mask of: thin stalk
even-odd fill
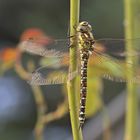
[[[35,140],[43,140],[43,131],[45,124],[44,122],[43,124],[42,118],[45,113],[46,109],[46,104],[44,99],[43,94],[40,87],[38,86],[31,86],[31,87],[33,91],[33,93],[37,107],[37,122],[35,128]],[[28,72],[32,72],[34,69],[34,65],[33,61],[29,61],[27,64],[27,67],[28,71],[25,70],[22,66],[20,61],[18,61],[22,58],[17,59],[17,60],[15,64],[15,69],[18,75],[24,80],[28,81],[30,76],[30,73]],[[21,54],[20,55],[21,57]]]
[[[33,94],[35,98],[35,100],[37,107],[37,122],[35,128],[35,140],[43,140],[43,132],[45,125],[45,124],[42,120],[42,119],[45,114],[46,108],[44,99],[43,94],[40,87],[38,86],[31,86],[33,91]]]
[[[68,93],[68,97],[70,113],[71,124],[72,128],[73,138],[75,140],[82,140],[82,134],[80,129],[79,131],[79,127],[78,112],[79,112],[78,105],[78,94],[76,88],[77,90],[76,82],[76,78],[72,79],[74,80],[69,81],[67,85]],[[79,14],[80,4],[80,0],[70,0],[70,36],[74,36],[76,35],[76,31],[75,29],[77,26],[79,22]],[[76,53],[77,49],[77,39],[76,37],[72,37],[71,40],[70,57],[70,70],[71,72],[76,71],[77,65],[77,57]]]
[[[128,82],[127,87],[127,96],[126,111],[126,115],[125,140],[133,140],[137,138],[137,124],[138,106],[138,98],[137,89],[137,85],[131,82]],[[137,20],[136,19],[136,9],[138,2],[137,4],[136,0],[124,0],[125,16],[125,37],[128,38],[133,38],[138,37],[136,33],[136,30],[140,30],[138,28],[136,29]],[[127,77],[128,81],[130,81],[135,78],[136,69],[137,65],[137,58],[131,57],[133,56],[129,56],[127,57],[127,61],[128,63],[132,62],[134,64],[127,67],[129,70],[129,72],[127,72]],[[134,47],[138,47],[133,45],[135,44],[131,41],[126,44],[126,48],[129,54],[130,53],[134,50]]]
[[[40,86],[34,86],[32,85],[31,87],[33,91],[33,93],[37,107],[37,120],[35,128],[35,139],[38,140],[43,140],[43,132],[45,125],[45,124],[42,120],[43,116],[44,116],[47,109],[45,100]],[[35,66],[33,61],[29,61],[27,64],[27,68],[29,72],[32,72],[33,71]]]

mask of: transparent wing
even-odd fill
[[[49,42],[45,43],[43,42],[45,41],[39,41],[35,39],[30,39],[28,40],[22,41],[18,46],[20,49],[21,50],[25,52],[32,53],[30,54],[38,55],[46,57],[63,57],[63,54],[68,51],[69,41],[69,39],[65,39],[51,40]],[[43,40],[43,38],[41,39]]]
[[[95,51],[101,51],[101,50],[110,55],[122,57],[129,56],[133,56],[140,55],[140,38],[132,39],[121,39],[103,38],[105,39],[100,39],[96,40],[94,45],[95,47]],[[63,39],[51,40],[45,44],[41,42],[45,42],[43,41],[39,41],[35,39],[31,39],[24,41],[19,44],[19,48],[23,51],[29,52],[29,53],[46,57],[63,57],[64,53],[67,52],[68,52],[68,47],[70,43],[69,39]],[[133,44],[134,51],[130,53],[126,52],[125,47],[126,44],[130,44],[130,42],[132,46]],[[45,40],[43,37],[42,40]]]
[[[29,83],[32,85],[45,85],[60,84],[68,82],[68,81],[73,79],[78,73],[77,71],[73,72],[70,72],[69,69],[69,53],[67,53],[68,47],[68,40],[63,40],[63,39],[61,40],[55,40],[46,46],[46,47],[39,42],[39,43],[36,41],[32,41],[32,40],[21,42],[23,43],[21,48],[23,48],[23,51],[26,51],[30,53],[35,54],[42,56],[46,56],[41,59],[40,58],[40,63],[41,67],[34,71],[30,76],[30,78]],[[54,48],[56,49],[51,49]]]
[[[41,67],[39,68],[31,74],[29,82],[32,85],[49,85],[62,84],[67,82],[73,79],[78,73],[78,71],[70,72],[68,68],[69,67],[63,67],[55,69],[53,68],[43,67]]]
[[[103,52],[109,54],[113,56],[123,57],[130,56],[134,56],[134,57],[138,55],[139,57],[140,53],[140,38],[130,39],[115,39],[109,38],[105,38],[103,39],[99,39],[95,41],[95,51],[99,51],[97,50],[102,48]],[[130,53],[128,53],[125,49],[126,45],[129,45],[127,44],[132,45],[133,49],[134,50]]]
[[[46,66],[44,67],[58,68],[65,66],[67,66],[68,68],[69,64],[69,53],[65,53],[64,52],[63,57],[42,57],[40,60],[39,64],[43,67]]]
[[[126,70],[126,64],[123,62],[113,58],[109,56],[99,55],[100,56],[94,55],[95,56],[91,56],[88,67],[88,78],[94,78],[94,76],[95,74],[100,76],[106,79],[118,82],[125,82],[140,83],[140,76],[136,73],[134,78],[129,81],[127,80],[126,75],[127,72],[128,72],[132,72],[127,69],[127,71]],[[52,67],[46,66],[38,68],[37,70],[32,73],[30,79],[29,83],[32,85],[47,85],[62,84],[67,82],[71,80],[80,73],[80,67],[79,65],[78,70],[73,72],[69,71],[68,66],[69,65],[60,65],[62,64],[61,62],[59,66]],[[97,62],[92,62],[95,61]]]
[[[41,67],[40,67],[37,69],[31,74],[29,83],[33,85],[47,85],[60,84],[65,83],[71,80],[77,75],[79,74],[80,64],[80,59],[76,60],[77,61],[79,65],[76,71],[72,72],[71,71],[69,67],[69,53],[64,53],[63,57],[54,57],[46,58],[46,57],[41,59],[40,62]]]
[[[139,53],[140,51],[138,47],[140,44],[140,39],[136,38],[138,39],[130,39],[126,40],[122,39],[101,39],[96,41],[93,55],[96,56],[98,62],[96,64],[97,67],[100,67],[102,76],[107,79],[114,81],[120,82],[131,82],[140,83],[140,77],[138,72],[139,70],[139,65],[137,66],[136,71],[134,75],[134,78],[129,81],[127,79],[127,73],[131,73],[131,70],[127,68],[129,67],[134,67],[133,63],[129,63],[125,61],[125,58],[128,56],[136,57],[139,58],[140,53]],[[132,44],[134,49],[133,50],[131,53],[127,53],[125,50],[125,46],[127,43],[131,43]],[[115,56],[116,57],[111,57],[111,56]],[[92,60],[95,58],[91,58]],[[100,65],[101,64],[103,65]],[[94,72],[94,69],[93,70]]]

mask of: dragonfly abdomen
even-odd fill
[[[80,108],[79,115],[80,127],[82,127],[84,123],[85,119],[85,110],[86,102],[87,88],[87,67],[89,55],[88,51],[82,51],[82,49],[80,53],[81,59],[81,83],[80,98]]]

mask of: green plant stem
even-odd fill
[[[32,86],[33,94],[34,95],[37,107],[37,118],[38,116],[37,121],[35,128],[35,140],[43,140],[43,132],[45,125],[45,123],[43,123],[42,119],[45,114],[46,108],[44,99],[43,94],[40,87],[38,86]]]
[[[69,81],[67,85],[68,93],[69,106],[70,112],[70,116],[72,129],[73,137],[74,140],[82,140],[82,134],[80,129],[79,131],[79,124],[78,115],[79,109],[77,108],[78,106],[78,93],[76,89],[76,78],[72,79],[74,80]],[[70,36],[74,36],[76,35],[76,31],[75,29],[77,26],[79,22],[79,12],[80,4],[80,0],[70,0]],[[76,71],[77,65],[77,58],[76,54],[77,46],[77,39],[76,37],[72,37],[71,40],[70,57],[70,70],[71,72]]]
[[[43,116],[44,116],[47,109],[45,100],[40,86],[31,86],[35,100],[37,107],[37,122],[35,128],[35,139],[38,140],[43,140],[43,132],[45,125],[45,124],[42,120]],[[27,68],[30,73],[33,71],[35,66],[33,61],[29,61],[27,64]]]
[[[137,89],[137,85],[131,82],[128,82],[127,87],[127,96],[126,111],[126,115],[125,140],[133,140],[137,138],[137,124],[138,106],[138,98]],[[139,27],[137,25],[137,30],[136,27],[137,23],[136,16],[136,8],[138,4],[136,1],[137,0],[124,0],[125,16],[125,37],[128,38],[133,38],[138,37],[136,31],[137,31]],[[131,65],[128,66],[129,72],[127,72],[127,77],[128,81],[130,81],[135,78],[136,72],[137,62],[137,58],[131,57],[133,56],[129,56],[127,57],[127,61],[128,63],[132,62],[133,64],[133,66]],[[130,53],[132,52],[134,47],[138,47],[133,45],[135,44],[134,43],[130,41],[126,44],[126,46],[127,52]],[[131,74],[130,72],[131,70]]]

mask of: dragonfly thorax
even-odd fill
[[[84,51],[89,53],[89,55],[91,55],[94,49],[94,43],[95,43],[93,35],[91,31],[92,31],[92,27],[91,26],[88,22],[84,21],[80,23],[79,24],[77,28],[77,31],[78,41],[80,49],[84,52]]]

